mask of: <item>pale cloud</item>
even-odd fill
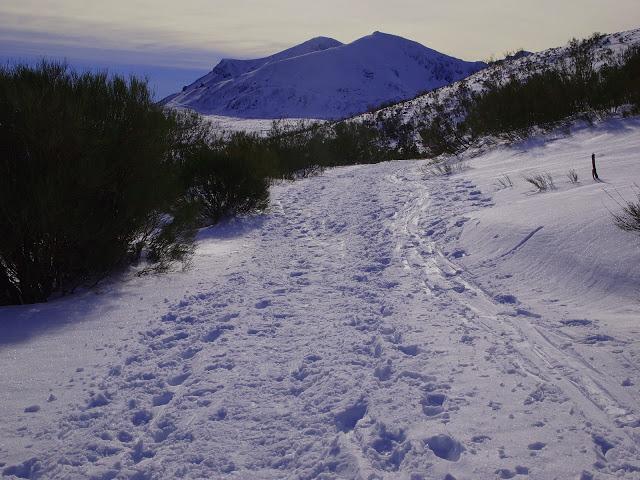
[[[573,36],[585,36],[595,31],[617,31],[636,27],[640,22],[640,0],[461,0],[453,1],[431,0],[308,1],[300,0],[112,0],[108,2],[91,0],[4,0],[0,6],[0,29],[8,29],[92,38],[96,45],[119,46],[124,49],[137,49],[151,44],[167,47],[175,46],[225,52],[240,56],[262,55],[317,35],[332,36],[343,41],[349,41],[377,30],[402,35],[459,57],[475,59],[518,46],[536,50],[563,43]]]
[[[377,30],[403,36],[445,53],[469,60],[483,59],[520,47],[535,51],[563,44],[573,37],[585,37],[596,31],[611,32],[640,27],[640,0],[343,0],[51,0],[1,0],[0,5],[0,58],[29,56],[72,57],[86,62],[149,65],[187,69],[209,69],[222,57],[250,58],[270,54],[319,35],[327,36],[348,42]]]

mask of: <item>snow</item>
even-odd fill
[[[246,73],[254,71],[265,65],[311,53],[318,52],[343,45],[341,42],[327,37],[317,37],[286,50],[265,58],[250,60],[223,59],[210,73],[197,80],[187,87],[187,90],[198,88],[201,83],[217,83],[225,80],[237,78]]]
[[[191,108],[201,113],[244,118],[302,118],[325,119],[345,118],[386,102],[395,102],[415,97],[421,92],[443,86],[474,73],[486,65],[481,62],[466,62],[440,53],[404,38],[377,32],[345,45],[323,38],[321,43],[304,44],[268,58],[251,61],[224,60],[209,73],[180,92],[164,100],[169,107]]]
[[[258,134],[263,136],[269,133],[273,127],[274,121],[282,128],[295,130],[301,128],[311,123],[323,123],[323,120],[313,119],[294,118],[272,119],[258,119],[231,117],[216,115],[203,115],[204,118],[209,121],[213,130],[220,132],[242,132]]]
[[[246,479],[317,478],[458,479],[469,478],[638,478],[640,467],[638,272],[640,238],[614,228],[609,210],[618,208],[612,198],[634,198],[640,145],[640,119],[612,119],[594,126],[576,125],[570,134],[560,131],[465,159],[470,169],[448,177],[428,175],[425,161],[405,161],[331,169],[320,176],[274,186],[271,209],[263,215],[232,221],[201,232],[192,269],[159,276],[127,276],[103,285],[98,292],[84,292],[43,305],[0,308],[0,470],[7,478],[215,478]],[[558,189],[535,193],[521,177],[532,170],[552,173]],[[595,151],[603,184],[590,180],[590,155]],[[498,189],[494,180],[507,173],[514,188]],[[569,168],[576,168],[581,183],[572,185],[563,176]]]

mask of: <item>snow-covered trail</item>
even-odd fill
[[[638,366],[631,361],[621,367],[619,350],[598,348],[598,338],[586,346],[564,333],[553,303],[539,310],[521,302],[509,291],[493,291],[462,262],[465,254],[457,245],[470,213],[490,209],[495,201],[464,175],[425,178],[423,162],[391,162],[382,164],[334,169],[320,176],[274,187],[272,211],[235,232],[228,227],[215,228],[201,241],[195,273],[180,274],[189,294],[146,311],[147,319],[127,327],[141,332],[126,350],[114,348],[107,364],[87,372],[86,395],[59,415],[23,429],[7,430],[2,434],[33,441],[28,454],[7,449],[0,455],[27,462],[7,462],[3,472],[29,478],[159,478],[302,479],[325,478],[454,479],[481,478],[637,478],[640,473],[640,425],[638,398],[619,382],[620,375],[638,378]],[[513,243],[513,253],[537,233],[533,230]],[[224,244],[224,257],[213,253]]]

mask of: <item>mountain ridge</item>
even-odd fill
[[[329,37],[317,37],[271,56],[250,60],[224,59],[207,74],[163,101],[167,106],[192,109],[204,114],[223,115],[242,118],[295,118],[338,119],[361,113],[377,105],[411,98],[422,92],[443,86],[467,76],[485,67],[484,62],[469,62],[443,54],[418,43],[398,36],[377,31],[345,45]]]

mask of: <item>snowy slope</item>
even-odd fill
[[[201,88],[206,85],[213,85],[227,80],[234,79],[242,75],[255,70],[267,64],[306,54],[324,50],[342,45],[342,43],[334,39],[325,37],[316,37],[303,43],[270,56],[264,58],[243,60],[231,59],[223,59],[216,65],[212,71],[183,88],[182,93],[184,94]],[[181,94],[177,93],[164,99],[162,102],[167,103]]]
[[[406,101],[370,112],[355,116],[351,121],[374,123],[393,117],[399,118],[401,123],[410,125],[416,130],[416,143],[421,144],[417,132],[421,124],[429,122],[437,110],[441,108],[453,118],[461,118],[460,104],[457,96],[461,90],[467,90],[471,92],[481,92],[487,82],[503,81],[512,77],[525,78],[532,74],[551,67],[557,67],[567,58],[568,48],[564,46],[533,53],[525,52],[525,55],[515,55],[504,61],[493,64],[461,80]],[[596,67],[602,64],[606,55],[610,53],[618,53],[629,47],[640,45],[640,29],[636,29],[602,36],[595,48]]]
[[[349,44],[315,49],[309,53],[294,55],[301,50],[298,46],[287,53],[255,61],[223,61],[209,74],[167,100],[167,105],[175,107],[187,107],[203,113],[246,118],[314,118],[319,119],[342,118],[362,112],[373,106],[414,97],[420,92],[437,88],[463,78],[486,66],[480,62],[466,62],[437,52],[412,41],[396,36],[376,32]]]
[[[592,128],[577,126],[569,137],[559,132],[469,159],[470,170],[450,177],[426,176],[423,160],[333,169],[320,176],[274,187],[271,212],[202,231],[192,270],[160,276],[137,277],[44,305],[0,308],[0,470],[6,478],[187,479],[371,479],[637,479],[640,472],[640,307],[637,294],[640,238],[613,228],[609,209],[618,208],[607,193],[633,199],[633,182],[640,176],[640,119],[611,120]],[[552,172],[559,190],[534,194],[521,177],[533,169]],[[596,151],[604,184],[590,181],[590,152]],[[495,177],[509,173],[514,188],[498,190]],[[569,167],[577,169],[581,183],[572,185],[562,179]]]

